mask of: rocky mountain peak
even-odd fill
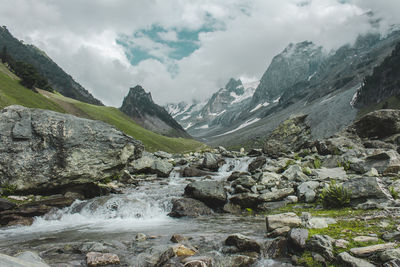
[[[130,98],[141,99],[141,100],[145,99],[148,101],[153,102],[153,100],[150,92],[146,93],[146,92],[142,86],[138,85],[134,86],[136,87],[131,87],[128,94],[126,98]]]

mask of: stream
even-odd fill
[[[121,266],[149,266],[148,263],[172,244],[170,239],[173,234],[180,234],[191,238],[190,244],[199,249],[199,255],[211,256],[215,261],[214,266],[230,266],[227,256],[221,252],[224,241],[229,234],[240,233],[262,242],[265,238],[265,216],[240,216],[228,214],[217,214],[195,218],[172,218],[167,215],[172,209],[171,200],[182,196],[185,186],[190,182],[205,177],[183,178],[179,176],[178,169],[174,169],[169,178],[161,178],[140,182],[139,186],[125,189],[123,194],[114,194],[83,201],[77,200],[69,207],[36,218],[31,226],[0,228],[0,252],[5,254],[12,255],[19,251],[28,250],[36,251],[52,266],[86,266],[84,249],[93,246],[98,246],[106,252],[116,253],[121,258]],[[250,158],[226,159],[226,163],[212,179],[218,180],[227,178],[233,171],[247,171]],[[268,259],[261,259],[252,266],[282,266],[286,264]],[[145,241],[136,241],[135,236],[141,232],[148,237]]]

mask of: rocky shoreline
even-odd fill
[[[10,106],[0,113],[1,147],[0,167],[2,191],[0,201],[0,222],[2,226],[31,225],[34,217],[54,213],[61,208],[69,206],[77,199],[83,200],[111,193],[123,193],[126,188],[131,188],[152,180],[162,185],[171,172],[175,172],[187,182],[182,197],[173,199],[169,216],[176,218],[206,218],[222,214],[251,218],[265,218],[265,234],[255,238],[234,232],[219,242],[219,253],[228,266],[270,266],[262,263],[266,259],[281,260],[278,266],[398,266],[400,262],[400,228],[400,203],[398,199],[400,192],[400,112],[396,110],[380,110],[366,115],[342,132],[328,139],[313,141],[303,116],[292,118],[280,125],[272,134],[263,148],[237,152],[229,151],[222,147],[181,155],[173,155],[163,152],[150,153],[144,151],[141,143],[104,124],[57,113]],[[147,266],[217,266],[215,257],[202,253],[201,243],[194,246],[189,238],[178,233],[171,237],[172,242],[169,248],[154,256]],[[118,257],[118,250],[104,249],[108,245],[100,243],[90,245],[74,244],[65,253],[84,255],[87,266],[119,264],[123,266],[133,266]],[[34,251],[12,257],[0,254],[0,262],[20,261],[22,266],[47,266]],[[236,166],[229,166],[229,159],[247,159],[248,170],[231,172],[229,176],[217,180],[212,177],[223,165],[228,172]],[[137,240],[152,238],[138,235]],[[45,259],[49,254],[39,253]]]

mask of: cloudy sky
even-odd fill
[[[0,25],[6,25],[14,36],[41,48],[58,64],[94,95],[108,105],[119,106],[130,87],[140,84],[151,93],[157,103],[199,100],[208,97],[219,88],[225,85],[230,77],[241,78],[248,81],[259,79],[268,66],[273,56],[282,51],[289,43],[310,40],[330,50],[354,41],[358,34],[373,31],[386,32],[394,24],[400,24],[400,0],[174,0],[0,0]]]

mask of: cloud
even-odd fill
[[[400,24],[400,18],[397,14],[400,9],[400,0],[349,0],[345,1],[331,0],[228,0],[224,1],[212,0],[129,1],[125,0],[75,0],[63,1],[41,0],[0,0],[0,24],[7,25],[11,32],[18,38],[34,44],[48,53],[51,58],[98,98],[108,105],[120,106],[123,98],[131,86],[139,84],[152,93],[153,97],[158,103],[177,102],[182,100],[203,99],[208,97],[227,82],[230,77],[261,77],[273,57],[280,52],[291,42],[299,42],[309,40],[323,46],[328,50],[337,48],[343,44],[354,42],[358,34],[376,30],[383,32],[387,31],[395,24]],[[380,21],[374,29],[371,25],[371,21]]]

